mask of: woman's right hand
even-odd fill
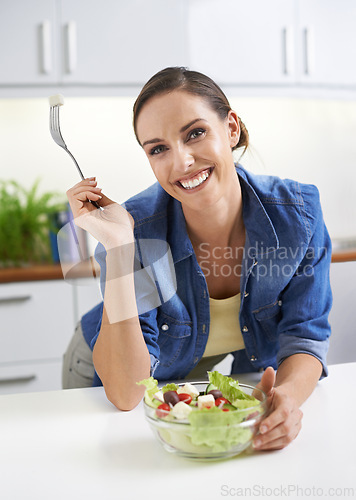
[[[123,244],[132,243],[134,240],[133,230],[134,226],[134,221],[132,217],[122,206],[106,197],[97,186],[97,180],[93,177],[83,180],[68,190],[67,195],[74,219],[75,224],[88,232],[96,239],[103,244],[106,250],[116,247]],[[97,202],[103,209],[97,209],[89,200]]]

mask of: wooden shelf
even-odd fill
[[[61,267],[58,263],[58,265],[36,265],[27,267],[9,268],[0,269],[0,283],[5,283],[27,281],[39,281],[46,280],[63,279],[63,276]]]
[[[59,280],[64,278],[62,268],[60,264],[50,264],[48,265],[37,265],[26,267],[0,269],[0,283],[5,283],[29,281]],[[72,266],[68,263],[68,272],[65,268],[65,279],[75,279],[89,277],[98,277],[100,274],[100,269],[95,260],[92,258],[89,260]],[[356,249],[342,250],[332,252],[332,262],[335,263],[341,262],[356,261]]]
[[[334,263],[352,261],[356,261],[356,249],[347,249],[349,250],[344,250],[334,251],[332,254],[332,262]]]
[[[29,281],[59,280],[64,279],[62,268],[60,264],[51,264],[47,265],[35,265],[27,267],[9,268],[0,269],[0,283],[24,282]],[[100,274],[100,269],[97,263],[92,257],[90,260],[76,264],[68,264],[68,270],[64,267],[65,277],[67,279],[74,279],[90,277],[98,277]]]

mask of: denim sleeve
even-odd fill
[[[157,314],[157,309],[153,309],[149,311],[139,315],[139,319],[143,336],[150,356],[151,366],[151,374],[152,376],[159,363],[159,347],[157,341],[158,337]],[[82,318],[83,332],[85,329],[85,336],[89,344],[91,349],[93,349],[99,334],[101,326],[103,309],[103,303],[100,305],[94,308]],[[99,243],[95,250],[95,257],[100,266],[100,284],[102,296],[104,298],[106,275],[106,251],[102,244]],[[144,299],[149,293],[146,286],[146,290],[142,291],[142,281],[140,286],[138,285],[141,294]],[[91,335],[88,331],[87,324],[91,324]]]
[[[282,298],[282,316],[279,326],[279,342],[280,346],[277,358],[278,365],[290,355],[298,353],[306,353],[315,356],[321,363],[323,367],[321,378],[327,376],[328,372],[326,362],[326,357],[329,343],[330,329],[328,318],[332,303],[332,296],[329,275],[331,256],[331,241],[323,220],[321,208],[319,209],[314,231],[310,240],[309,247],[295,274],[284,291]]]

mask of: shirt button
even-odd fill
[[[251,360],[253,362],[257,360],[256,356],[252,355],[250,358],[250,362]]]
[[[196,357],[195,356],[194,363],[196,363],[200,360],[198,359],[200,358]]]
[[[282,300],[279,300],[278,303],[279,306],[282,306]]]
[[[249,295],[249,293],[245,291],[244,293],[244,297],[248,297]]]
[[[248,327],[245,325],[242,330],[244,332],[248,332]]]
[[[163,331],[167,331],[169,328],[170,327],[166,324],[163,324],[161,327],[161,328]]]

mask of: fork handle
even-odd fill
[[[75,158],[70,151],[66,148],[65,148],[67,153],[69,154],[75,164],[78,171],[82,179],[83,180],[84,180],[84,176]],[[102,208],[97,202],[92,200],[88,200],[90,203],[98,209],[102,210]]]
[[[90,203],[98,209],[103,210],[103,209],[97,202],[92,200],[88,200]]]

